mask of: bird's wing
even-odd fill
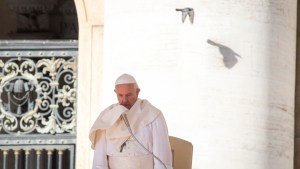
[[[191,10],[188,12],[189,18],[191,23],[193,23],[194,17],[194,12],[195,11]]]
[[[182,12],[182,24],[185,20],[187,15],[187,12]]]

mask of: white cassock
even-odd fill
[[[167,126],[165,120],[161,111],[153,106],[146,100],[138,99],[130,110],[118,104],[114,104],[103,111],[96,120],[90,132],[90,138],[94,152],[93,169],[165,169],[164,165],[162,164],[149,153],[140,146],[131,136],[124,122],[120,117],[121,114],[125,112],[128,118],[130,125],[135,136],[139,141],[141,143],[164,163],[168,169],[172,169],[172,155],[170,146]]]

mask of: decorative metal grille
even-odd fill
[[[59,169],[70,169],[74,168],[74,162],[72,158],[70,160],[71,155],[69,154],[74,154],[74,146],[66,145],[49,145],[45,146],[39,145],[29,145],[27,146],[0,146],[0,158],[4,160],[0,164],[0,168],[7,169],[54,169],[52,168]]]
[[[19,135],[33,133],[51,134],[62,133],[75,133],[76,113],[75,109],[76,103],[76,58],[70,54],[70,51],[63,50],[59,51],[55,50],[47,51],[38,50],[36,46],[34,51],[11,51],[2,52],[0,56],[0,133],[16,134]],[[44,46],[47,50],[50,46]]]
[[[76,61],[78,53],[77,41],[15,41],[0,41],[0,165],[3,169],[18,168],[22,165],[28,168],[67,169],[73,169],[75,156],[76,142],[76,89],[77,67]]]

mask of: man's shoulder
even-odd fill
[[[113,103],[115,104],[112,104],[109,106],[103,109],[98,112],[98,118],[99,118],[104,115],[108,113],[107,112],[111,111],[113,109],[120,104],[116,103]]]
[[[150,111],[161,112],[161,110],[156,107],[147,100],[145,99],[140,99],[140,105],[142,110]]]

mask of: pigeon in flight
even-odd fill
[[[187,8],[180,9],[176,9],[176,11],[181,11],[182,13],[182,22],[183,24],[188,14],[190,22],[193,24],[194,16],[194,12],[193,8],[191,8],[187,7]]]

